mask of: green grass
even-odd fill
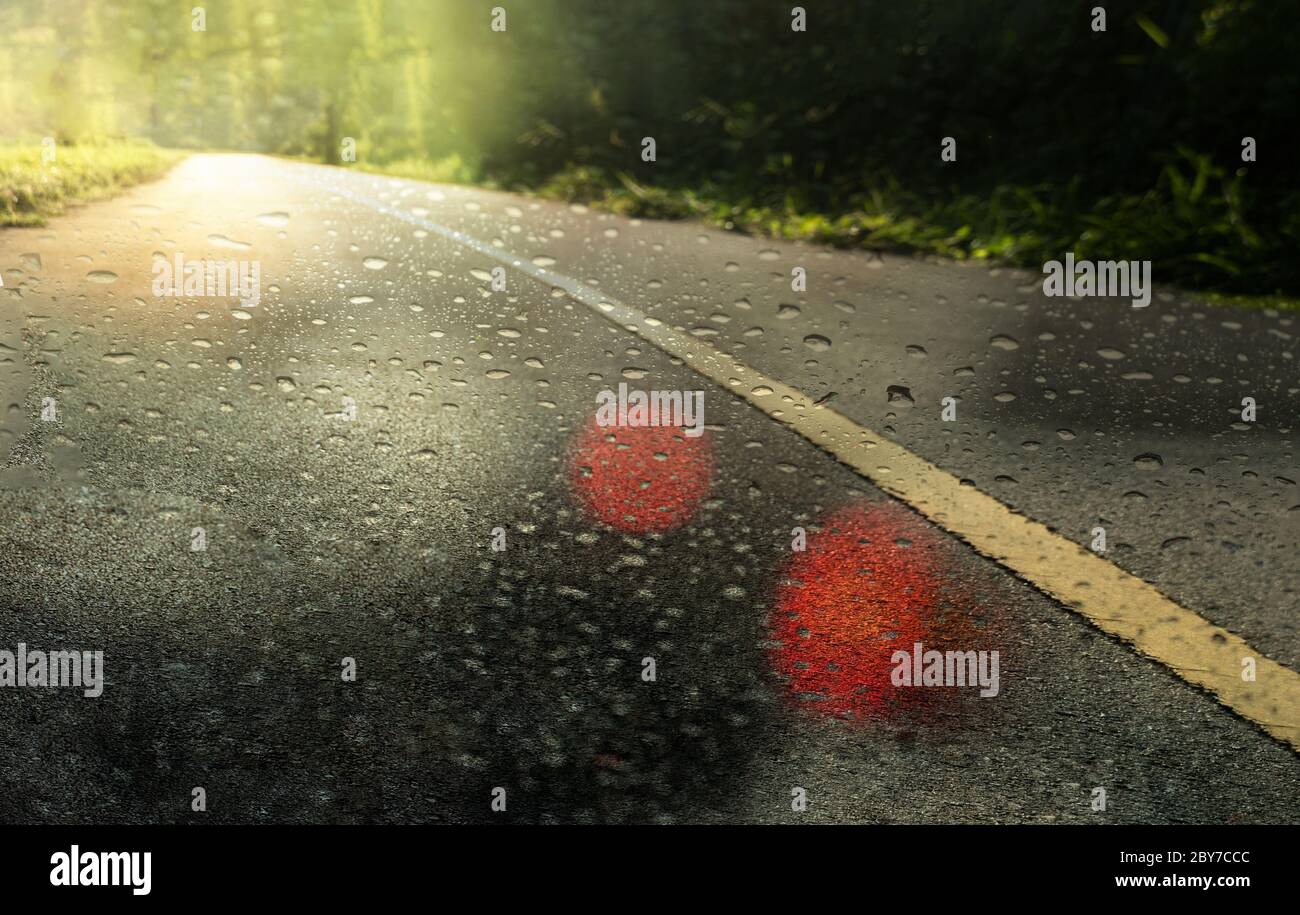
[[[366,170],[372,170],[397,177],[434,183],[467,184],[475,184],[476,172],[459,156],[454,154],[440,159],[432,159],[406,158],[385,164],[380,169],[371,169],[363,165],[356,166]]]
[[[876,180],[870,190],[845,192],[833,211],[807,203],[793,181],[783,200],[759,199],[740,185],[646,186],[626,174],[581,165],[565,169],[537,185],[518,188],[552,199],[580,202],[627,216],[670,219],[692,217],[732,230],[770,237],[805,240],[839,247],[888,250],[1009,264],[1036,269],[1072,250],[1078,258],[1151,260],[1158,282],[1200,292],[1218,304],[1285,310],[1300,309],[1300,297],[1289,293],[1296,280],[1291,253],[1300,245],[1300,217],[1286,217],[1268,233],[1253,228],[1240,178],[1215,166],[1206,156],[1182,148],[1169,156],[1148,192],[1085,199],[1077,184],[1029,186],[999,185],[987,193],[913,193],[888,177]],[[1279,203],[1282,213],[1300,212],[1299,195]]]
[[[0,145],[0,226],[27,226],[43,224],[47,218],[61,214],[68,206],[114,195],[125,187],[158,177],[183,157],[185,153],[136,142],[104,142],[90,145],[61,145],[55,148],[54,162],[44,162],[40,145]]]
[[[1205,299],[1213,304],[1232,307],[1254,308],[1277,311],[1300,311],[1300,297],[1285,295],[1239,295],[1212,292],[1203,294]]]

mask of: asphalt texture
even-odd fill
[[[502,193],[413,182],[251,156],[193,155],[163,179],[33,228],[0,231],[0,647],[103,649],[107,684],[98,699],[68,689],[0,688],[0,822],[392,822],[1293,823],[1300,819],[1300,761],[1294,751],[889,498],[788,429],[562,292],[512,270],[495,290],[489,258],[348,199],[341,190],[413,212],[602,290],[794,386],[1082,544],[1104,526],[1110,559],[1294,670],[1299,666],[1296,318],[1218,308],[1161,288],[1145,310],[1117,300],[1044,298],[1034,274],[749,238],[688,223],[642,222]],[[1000,651],[1000,694],[955,690],[831,701],[791,686],[808,664],[789,644],[808,635],[791,613],[822,595],[843,629],[819,646],[829,677],[861,660],[861,640],[913,631],[890,615],[920,615],[931,643]],[[603,438],[594,423],[598,392],[616,387],[705,392],[704,435]],[[153,261],[176,255],[259,262],[261,302],[153,294]],[[957,397],[958,422],[939,420],[945,396]],[[1244,396],[1258,402],[1256,423],[1239,421]],[[791,291],[794,266],[806,268],[807,291]],[[794,529],[808,531],[808,553],[792,551]],[[204,788],[207,810],[192,810],[193,788]]]

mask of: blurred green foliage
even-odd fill
[[[0,122],[15,137],[143,136],[168,146],[253,150],[339,162],[342,137],[356,139],[359,166],[430,180],[480,182],[586,201],[645,216],[698,216],[743,230],[1038,265],[1072,247],[1080,257],[1151,259],[1159,279],[1230,293],[1300,293],[1300,187],[1293,162],[1300,80],[1300,0],[805,0],[807,32],[791,31],[792,2],[765,0],[224,0],[206,5],[206,31],[192,31],[192,0],[6,0],[0,14]],[[940,161],[941,138],[957,139],[957,162]],[[1242,163],[1241,141],[1256,138],[1259,162]],[[1091,31],[1092,7],[1107,9],[1107,31]],[[656,138],[657,162],[640,160],[644,136]],[[505,32],[491,30],[492,9],[508,14]]]

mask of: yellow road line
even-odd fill
[[[1262,655],[1244,640],[1161,594],[1155,587],[1001,503],[902,447],[831,409],[816,406],[804,393],[745,365],[736,358],[569,277],[547,270],[466,234],[350,191],[336,190],[342,196],[444,236],[555,287],[694,369],[790,428],[867,479],[1097,626],[1166,666],[1188,682],[1210,691],[1225,705],[1300,752],[1300,674]],[[1255,681],[1243,680],[1244,659],[1255,661]]]

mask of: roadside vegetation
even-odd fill
[[[1150,190],[1088,199],[1076,184],[998,185],[986,193],[919,194],[890,177],[867,189],[849,192],[833,206],[819,206],[791,192],[779,200],[766,199],[747,188],[708,184],[680,187],[645,185],[626,173],[583,167],[562,170],[535,187],[522,186],[546,198],[580,202],[625,215],[652,218],[699,218],[725,228],[772,237],[806,240],[846,248],[902,251],[962,259],[984,260],[1035,268],[1072,250],[1078,259],[1152,260],[1158,275],[1206,291],[1232,287],[1235,278],[1266,273],[1300,241],[1295,224],[1280,235],[1266,236],[1252,229],[1243,198],[1243,179],[1229,175],[1207,156],[1181,149],[1160,169]],[[1300,297],[1218,293],[1212,299],[1223,304],[1281,308],[1300,308]],[[1300,198],[1292,198],[1293,212],[1300,212]]]
[[[570,165],[537,182],[493,180],[476,174],[456,156],[442,161],[406,160],[389,164],[359,163],[361,170],[431,182],[487,185],[585,205],[631,217],[658,219],[698,219],[725,229],[766,237],[804,240],[838,247],[901,252],[1008,264],[1035,269],[1071,250],[1081,260],[1150,260],[1162,283],[1180,283],[1218,305],[1300,311],[1300,296],[1283,293],[1254,294],[1222,290],[1256,285],[1251,278],[1271,272],[1300,242],[1300,225],[1288,225],[1284,231],[1264,235],[1252,228],[1246,209],[1242,178],[1215,164],[1209,156],[1181,148],[1159,168],[1150,190],[1088,199],[1076,184],[998,185],[984,195],[955,191],[949,194],[917,194],[895,178],[877,178],[875,186],[848,192],[833,205],[819,205],[790,188],[780,199],[727,182],[646,183],[625,171],[586,165]],[[1300,214],[1300,197],[1287,198],[1292,213]]]
[[[110,196],[129,186],[158,177],[182,157],[184,153],[159,148],[145,142],[103,142],[89,144],[54,146],[52,162],[46,148],[38,144],[0,145],[0,226],[26,226],[43,224],[46,219],[64,212],[68,206]]]

